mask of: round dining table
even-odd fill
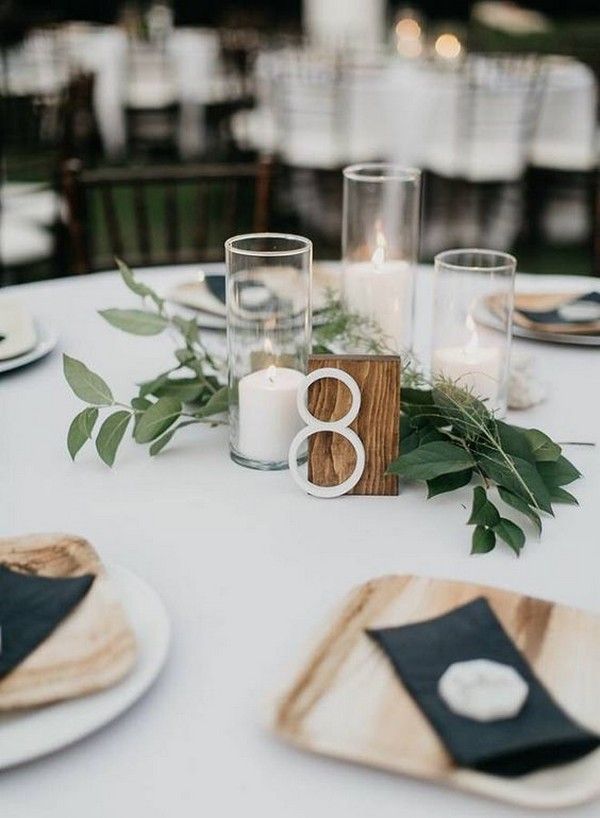
[[[488,818],[530,814],[520,809],[425,782],[301,752],[280,740],[269,727],[274,703],[291,681],[311,638],[350,589],[368,579],[390,574],[413,574],[489,584],[600,612],[600,436],[600,349],[516,340],[515,347],[533,354],[537,376],[548,385],[548,399],[530,410],[508,413],[511,422],[544,430],[556,440],[597,445],[565,445],[565,453],[584,475],[573,487],[581,506],[558,506],[556,517],[546,519],[541,540],[528,530],[528,542],[519,559],[503,544],[487,555],[470,556],[470,488],[427,500],[423,485],[403,486],[398,497],[345,497],[328,501],[303,494],[286,472],[257,472],[229,460],[227,428],[190,427],[181,431],[163,452],[151,459],[146,448],[125,441],[112,469],[102,463],[89,443],[72,463],[65,444],[69,422],[82,406],[63,380],[61,352],[82,360],[109,383],[117,400],[126,401],[136,393],[136,385],[170,366],[174,344],[168,334],[147,338],[128,335],[109,326],[96,312],[104,308],[135,306],[137,299],[112,272],[11,287],[39,321],[52,325],[59,335],[58,348],[44,360],[0,376],[0,517],[3,536],[40,532],[69,532],[88,538],[106,563],[125,566],[149,582],[164,600],[173,630],[166,667],[151,690],[121,718],[66,750],[0,773],[1,813],[12,818],[79,818],[187,816],[285,818],[441,817]],[[417,348],[423,355],[430,327],[431,269],[419,269],[416,328]],[[518,275],[517,289],[599,289],[594,279]],[[163,291],[198,274],[199,267],[187,266],[140,271],[140,279]],[[597,817],[599,806],[592,802],[568,814]],[[224,336],[214,332],[210,344],[224,344]]]

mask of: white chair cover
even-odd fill
[[[204,110],[207,103],[211,98],[215,80],[219,72],[219,59],[220,47],[217,31],[205,29],[189,29],[183,28],[173,31],[168,43],[168,52],[173,63],[176,89],[181,106],[178,140],[180,153],[186,159],[192,158],[202,153],[206,143],[206,132]]]
[[[86,67],[95,72],[94,99],[94,108],[100,135],[106,155],[112,159],[119,159],[125,150],[126,142],[126,132],[124,111],[127,75],[127,41],[125,33],[116,27],[107,27],[90,33],[88,54],[85,58]]]
[[[344,47],[348,46],[365,47],[378,45],[384,42],[387,5],[384,0],[335,0],[303,0],[303,27],[308,40],[314,45],[330,47]]]
[[[597,84],[590,68],[574,60],[556,57],[549,60],[539,116],[531,148],[530,161],[534,166],[575,171],[587,171],[598,165],[597,125]]]

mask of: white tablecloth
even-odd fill
[[[88,536],[106,560],[122,563],[149,581],[164,598],[173,624],[173,643],[167,667],[151,692],[118,722],[66,751],[0,775],[2,814],[14,818],[104,818],[108,815],[161,818],[169,815],[358,818],[500,817],[531,814],[420,782],[305,754],[283,745],[265,729],[269,701],[301,654],[306,639],[349,588],[374,576],[391,573],[415,573],[495,584],[600,612],[600,556],[597,505],[600,486],[600,448],[568,448],[567,453],[586,476],[574,487],[582,507],[560,506],[555,520],[547,520],[541,543],[532,536],[519,560],[503,547],[484,557],[469,557],[468,491],[427,501],[422,487],[406,488],[398,498],[344,498],[330,502],[302,495],[286,473],[257,473],[237,466],[228,459],[226,429],[187,430],[153,461],[141,447],[125,446],[113,471],[88,450],[73,465],[64,446],[68,422],[81,405],[61,379],[61,350],[81,359],[105,377],[122,400],[133,394],[133,384],[169,365],[169,338],[141,339],[114,330],[94,313],[98,309],[135,303],[112,273],[88,277],[22,286],[17,291],[36,314],[54,323],[61,336],[59,350],[43,361],[0,379],[0,517],[4,534],[67,530]],[[535,353],[541,374],[552,386],[548,402],[515,418],[523,425],[540,427],[559,440],[599,441],[600,350],[517,343]],[[161,286],[189,277],[181,270],[151,272],[146,280]],[[423,272],[419,327],[428,327],[423,310],[431,280]],[[548,280],[521,278],[520,287],[549,287]],[[567,814],[597,817],[597,803]],[[572,279],[573,285],[591,289],[595,281]]]

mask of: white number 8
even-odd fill
[[[365,448],[360,438],[349,426],[355,419],[360,411],[361,395],[358,385],[354,378],[344,370],[326,366],[310,373],[299,386],[297,394],[297,409],[307,426],[299,432],[292,441],[289,452],[289,466],[292,476],[297,484],[308,493],[314,496],[326,498],[341,496],[351,490],[359,482],[365,467]],[[351,476],[337,486],[320,486],[310,482],[300,473],[297,460],[300,447],[310,436],[323,431],[337,432],[348,440],[356,453],[356,464]],[[340,381],[348,387],[351,393],[352,401],[350,409],[345,416],[336,421],[325,422],[318,419],[310,413],[307,407],[308,388],[315,382],[327,378],[332,378]]]

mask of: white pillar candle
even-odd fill
[[[499,390],[502,372],[502,350],[497,347],[483,347],[467,345],[463,347],[440,348],[434,351],[432,359],[432,368],[434,375],[439,375],[450,380],[460,386],[471,390],[476,397],[487,400],[490,408],[495,408]]]
[[[293,369],[273,365],[242,377],[239,383],[239,431],[237,447],[241,455],[252,460],[272,463],[287,462],[291,442],[303,425],[297,407],[296,398],[298,387],[304,377],[303,373]]]
[[[348,310],[359,314],[376,323],[386,337],[388,345],[396,352],[400,352],[405,345],[403,341],[405,325],[407,318],[406,313],[411,295],[411,272],[409,263],[401,261],[386,261],[379,263],[369,262],[351,263],[347,264],[344,271],[344,301]]]

